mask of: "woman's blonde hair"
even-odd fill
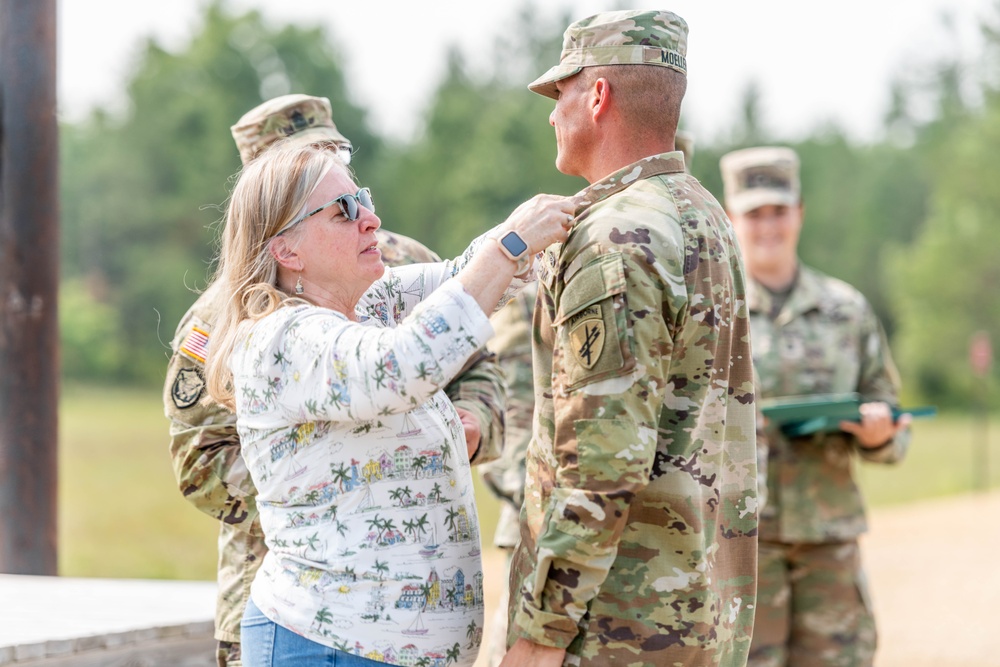
[[[212,332],[206,363],[206,381],[208,390],[214,400],[235,411],[232,375],[228,362],[243,322],[259,320],[296,298],[277,287],[278,264],[270,251],[270,242],[286,225],[304,212],[308,198],[331,168],[347,169],[334,152],[311,146],[299,147],[277,144],[243,167],[228,201],[217,266],[213,283],[225,297]],[[297,225],[286,231],[290,236],[298,232]]]

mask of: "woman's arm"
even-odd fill
[[[282,309],[255,324],[231,357],[238,413],[243,422],[256,428],[271,428],[274,415],[281,414],[277,422],[344,421],[364,421],[417,408],[461,370],[469,356],[490,338],[493,330],[485,314],[457,282],[450,282],[433,293],[403,322],[392,328],[356,323],[331,310],[309,306]]]
[[[367,315],[380,319],[385,323],[402,321],[416,305],[451,277],[457,277],[469,294],[473,296],[485,312],[491,313],[503,306],[525,285],[534,280],[533,257],[553,243],[563,241],[572,222],[574,212],[579,203],[578,198],[540,195],[521,204],[504,222],[473,240],[463,253],[454,259],[435,264],[420,264],[386,269],[386,275],[371,287],[361,300],[360,307]],[[496,239],[509,231],[515,231],[528,246],[521,266],[502,252]]]

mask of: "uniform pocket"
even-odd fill
[[[554,358],[554,371],[559,377],[553,378],[563,389],[570,390],[600,380],[625,374],[634,367],[635,362],[628,333],[628,311],[623,258],[620,253],[609,253],[599,257],[576,272],[566,284],[561,293],[553,325],[556,330],[558,360]]]

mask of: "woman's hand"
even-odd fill
[[[545,194],[540,194],[522,203],[509,215],[503,226],[504,229],[516,231],[528,246],[528,252],[532,255],[539,253],[552,244],[565,241],[572,226],[576,210],[583,199],[578,196],[567,197]]]
[[[575,213],[582,199],[576,196],[566,197],[551,195],[538,195],[518,206],[503,223],[493,230],[489,236],[498,242],[488,245],[474,255],[455,277],[462,285],[466,292],[474,298],[485,314],[494,312],[505,292],[510,287],[512,276],[521,271],[523,276],[536,255],[554,243],[565,241],[573,222]],[[522,253],[517,253],[517,261],[511,261],[511,254],[500,242],[500,236],[511,231],[516,232],[528,248]]]

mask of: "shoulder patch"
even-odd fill
[[[628,308],[625,298],[624,260],[620,252],[598,255],[575,270],[571,279],[566,279],[556,305],[556,313],[552,325],[555,329],[562,360],[558,378],[552,381],[565,389],[570,390],[598,381],[627,374],[635,365],[628,329]]]
[[[592,369],[600,358],[606,338],[606,332],[601,307],[598,303],[586,308],[571,319],[569,336],[573,353],[578,363],[588,370]]]
[[[204,364],[207,356],[207,349],[209,341],[209,332],[195,325],[185,338],[178,351],[194,360]]]
[[[190,408],[198,402],[205,388],[205,381],[201,371],[196,368],[184,368],[179,371],[171,388],[171,397],[175,406],[179,409]]]

